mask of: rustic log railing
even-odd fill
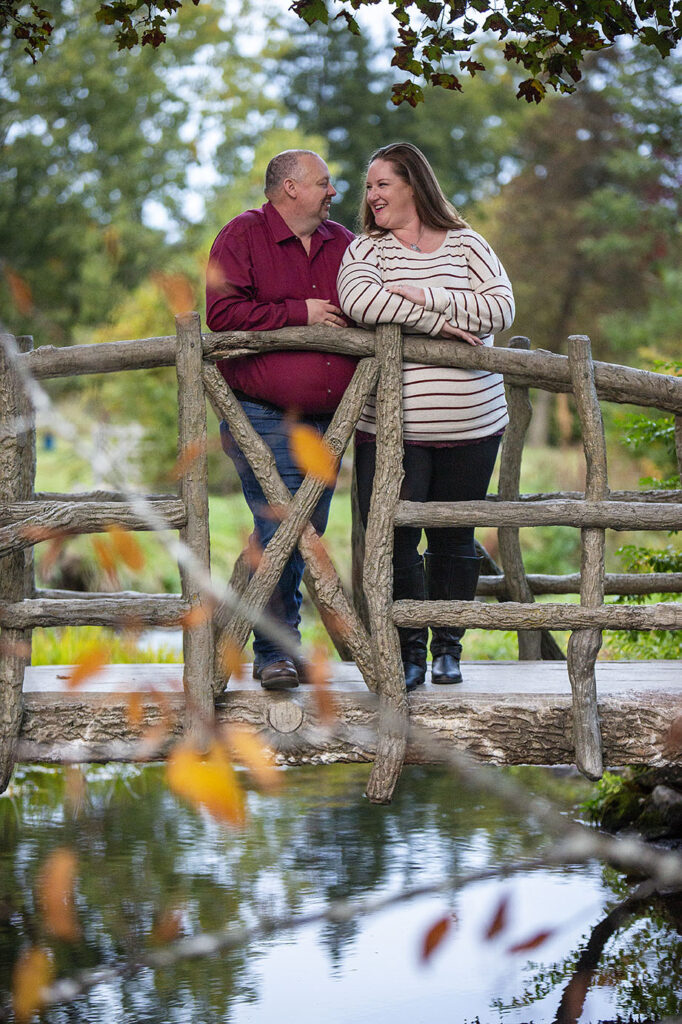
[[[568,651],[576,763],[587,776],[599,777],[602,763],[594,668],[603,629],[682,629],[682,604],[669,602],[643,606],[604,605],[604,594],[682,593],[682,573],[604,574],[604,530],[682,528],[682,492],[609,492],[600,400],[654,407],[675,414],[678,460],[682,461],[682,379],[591,360],[588,338],[569,338],[569,357],[529,349],[527,339],[513,339],[510,348],[479,348],[402,335],[397,325],[381,325],[377,331],[291,328],[275,332],[203,334],[197,313],[178,316],[176,336],[70,347],[31,349],[30,339],[2,338],[0,357],[0,792],[10,778],[20,721],[23,670],[30,656],[30,631],[37,626],[72,624],[172,624],[189,611],[205,606],[205,614],[191,615],[184,636],[185,730],[200,738],[227,680],[221,648],[245,646],[253,619],[264,608],[295,545],[306,562],[306,585],[339,650],[355,661],[380,703],[380,734],[367,794],[377,803],[389,800],[399,775],[406,746],[408,712],[396,625],[453,625],[518,631],[520,659],[563,657],[548,630],[571,629]],[[368,394],[377,386],[377,470],[366,535],[364,569],[355,558],[353,599],[347,595],[309,520],[324,485],[309,477],[293,498],[280,478],[271,455],[213,363],[267,349],[298,350],[305,348],[355,355],[361,361],[325,437],[334,455],[343,455]],[[179,396],[179,451],[195,453],[183,463],[179,497],[152,494],[146,504],[109,491],[78,495],[34,494],[35,437],[24,380],[150,368],[176,364]],[[499,494],[477,502],[415,504],[398,499],[402,477],[401,358],[431,364],[502,372],[508,389],[510,420],[501,455]],[[70,595],[64,591],[35,591],[31,560],[33,545],[51,534],[100,532],[114,524],[130,529],[178,528],[190,556],[181,563],[181,595],[111,594]],[[269,503],[287,512],[251,580],[243,558],[236,566],[231,582],[242,598],[235,611],[217,603],[206,587],[209,557],[205,395],[249,459]],[[498,597],[499,605],[453,601],[392,601],[392,526],[493,525],[500,529],[501,572],[488,558],[489,573],[481,577],[477,594]],[[530,413],[528,387],[574,393],[581,423],[587,470],[585,493],[519,494],[521,454]],[[568,525],[581,529],[581,573],[562,576],[525,575],[518,536],[518,529],[535,525]],[[534,595],[580,593],[580,604],[534,604]],[[355,550],[363,540],[358,522],[354,522]]]

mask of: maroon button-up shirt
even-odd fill
[[[320,298],[338,305],[336,277],[343,254],[354,237],[345,227],[332,221],[323,222],[311,236],[310,254],[270,202],[258,210],[249,210],[228,223],[216,238],[211,251],[207,276],[207,323],[212,331],[246,330],[261,331],[307,324],[306,298]],[[229,385],[256,399],[269,402],[281,408],[295,408],[305,413],[327,413],[336,408],[354,372],[357,359],[341,355],[302,351],[261,353],[238,359],[219,361],[218,366]]]

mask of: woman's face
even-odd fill
[[[377,159],[370,165],[367,176],[367,201],[373,212],[377,227],[384,230],[401,230],[417,217],[417,213],[413,190],[398,174],[393,164],[388,160]]]

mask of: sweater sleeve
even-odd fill
[[[479,335],[487,336],[510,327],[515,316],[515,306],[511,283],[499,259],[485,240],[475,232],[467,231],[463,239],[467,252],[467,265],[470,290],[451,290],[443,288],[427,288],[427,307],[445,313],[447,320],[455,326]]]
[[[446,319],[445,313],[428,310],[384,289],[378,251],[371,238],[361,237],[352,242],[345,252],[338,275],[337,284],[340,304],[345,314],[359,324],[374,325],[381,323],[399,323],[415,332],[438,336]]]

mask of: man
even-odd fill
[[[261,209],[243,212],[222,229],[211,250],[207,279],[207,324],[214,331],[242,330],[263,331],[284,327],[324,324],[340,328],[348,325],[338,305],[336,278],[343,253],[354,237],[350,231],[329,219],[329,209],[335,193],[326,163],[313,151],[290,150],[275,156],[267,166],[264,191],[267,201]],[[286,410],[295,410],[300,419],[323,434],[353,374],[356,360],[351,357],[307,351],[293,352],[265,352],[243,358],[219,362],[218,367],[243,406],[246,415],[272,451],[281,477],[294,494],[304,478],[290,454]],[[226,423],[221,424],[222,445],[235,463],[247,502],[254,516],[254,533],[259,546],[265,547],[279,525],[268,511],[267,501],[247,462],[232,438]],[[254,631],[254,675],[267,690],[297,687],[300,675],[295,660],[259,631]],[[301,599],[300,585],[304,566],[298,549],[292,555],[268,606],[269,613],[286,626],[298,643]],[[320,534],[326,526],[332,489],[325,491],[310,521]]]

